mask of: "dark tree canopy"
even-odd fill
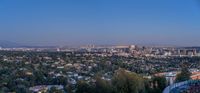
[[[126,71],[126,70],[121,69],[119,70],[115,73],[113,80],[112,78],[112,83],[114,88],[114,92],[117,93],[142,93],[143,90],[144,92],[144,82],[143,78],[134,73]]]
[[[186,68],[188,67],[183,67],[180,73],[178,75],[177,73],[176,80],[174,81],[179,82],[185,81],[191,79],[190,77],[191,75],[190,71]]]

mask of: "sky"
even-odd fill
[[[39,45],[43,46],[50,45],[80,45],[95,44],[99,45],[126,44],[156,45],[165,45],[188,46],[200,46],[200,0],[0,0],[0,40],[10,41],[28,45]]]

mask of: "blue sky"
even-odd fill
[[[200,46],[200,0],[0,0],[0,40],[3,40],[21,43],[29,45],[74,45],[97,44],[103,45],[106,44],[136,44],[149,45],[153,44],[164,45],[191,46]]]

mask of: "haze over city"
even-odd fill
[[[50,45],[74,45],[97,44],[97,45],[126,44],[159,45],[191,46],[200,46],[200,40],[199,36],[200,32],[200,4],[198,0],[125,0],[127,1],[121,0],[60,0],[55,2],[54,0],[0,0],[0,40],[14,42],[27,45],[39,45],[43,46]]]

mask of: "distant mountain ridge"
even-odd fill
[[[6,41],[0,40],[0,47],[5,48],[57,48],[57,46],[38,46],[32,45],[34,46],[30,45],[27,45],[14,42],[8,41]]]
[[[21,44],[9,41],[6,41],[0,40],[0,47],[5,48],[16,48],[24,46]]]
[[[47,46],[43,45],[45,46],[41,45],[27,45],[19,43],[8,41],[0,40],[0,47],[5,48],[56,48],[60,47],[56,45],[54,46]],[[193,49],[199,49],[200,51],[200,46],[184,46],[186,47],[182,46],[183,47],[177,46],[173,46],[178,48]],[[114,46],[112,45],[98,45],[101,46]],[[155,47],[156,45],[152,46],[150,47]],[[65,48],[69,46],[63,46]],[[143,46],[145,46],[144,44]],[[163,47],[162,45],[161,47]]]

